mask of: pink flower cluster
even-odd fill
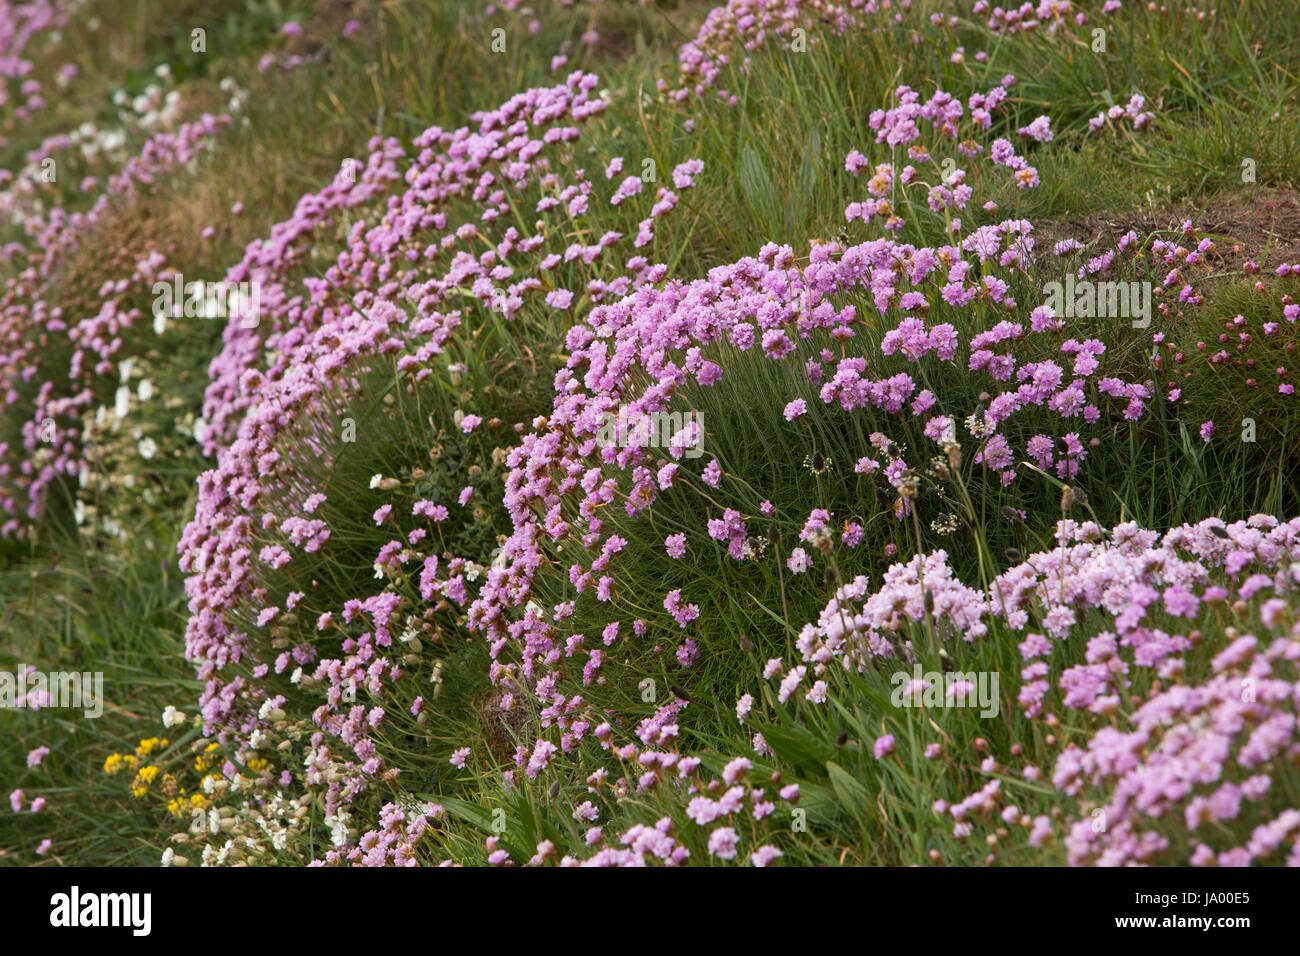
[[[677,86],[661,78],[657,89],[674,102],[684,102],[712,90],[717,96],[735,106],[736,96],[718,84],[725,70],[733,64],[744,71],[751,54],[766,46],[778,44],[794,49],[795,42],[816,43],[816,30],[826,29],[837,34],[862,25],[870,18],[882,18],[895,7],[904,11],[911,7],[911,0],[881,3],[876,0],[729,0],[710,11],[693,39],[682,46],[679,52]]]
[[[324,783],[331,812],[346,805],[382,774],[391,774],[374,742],[385,708],[355,705],[354,688],[384,697],[406,676],[401,644],[438,633],[433,615],[454,610],[472,598],[470,561],[439,550],[429,530],[448,518],[448,503],[417,500],[409,517],[388,503],[375,510],[372,523],[395,536],[372,557],[377,577],[388,582],[329,607],[306,588],[267,587],[272,574],[311,577],[314,564],[331,553],[336,529],[322,516],[327,494],[303,485],[303,470],[331,466],[345,450],[339,431],[368,369],[390,362],[409,389],[428,379],[458,328],[493,310],[505,318],[613,298],[662,277],[663,269],[634,254],[622,269],[608,260],[625,240],[638,249],[652,241],[655,223],[678,203],[675,192],[660,186],[637,238],[608,232],[591,244],[554,242],[601,199],[581,168],[562,178],[581,123],[604,110],[592,74],[573,73],[563,85],[529,91],[476,118],[476,129],[426,130],[409,162],[393,142],[373,141],[371,156],[355,183],[343,175],[318,195],[303,198],[293,219],[274,228],[270,240],[254,242],[228,278],[264,282],[263,313],[256,328],[232,320],[208,390],[209,448],[217,452],[217,466],[202,476],[196,513],[178,545],[191,603],[186,652],[207,684],[200,703],[207,730],[246,740],[263,725],[258,711],[277,680],[318,687],[306,782]],[[325,228],[345,209],[356,217],[373,208],[377,221],[358,220],[324,281],[300,280],[300,263]],[[578,291],[547,290],[559,268],[588,278]],[[672,173],[676,189],[690,188],[703,165],[688,161]],[[468,435],[484,425],[482,415],[465,414],[457,430]],[[540,217],[532,234],[516,225],[520,209]],[[699,610],[685,603],[671,608],[683,623]],[[464,487],[455,507],[472,507],[475,488]],[[546,754],[538,751],[529,764],[530,775],[545,767]],[[310,768],[343,767],[327,780]],[[611,540],[605,562],[619,550]]]
[[[83,437],[87,418],[99,403],[110,402],[118,360],[137,354],[139,337],[153,334],[138,301],[151,295],[154,281],[170,275],[164,255],[155,250],[131,264],[134,270],[100,286],[92,308],[58,298],[59,285],[52,280],[68,269],[87,236],[158,179],[184,167],[209,148],[230,117],[205,114],[175,131],[157,134],[111,178],[89,210],[69,212],[56,204],[42,219],[25,224],[34,241],[30,247],[13,244],[2,251],[16,268],[0,295],[0,408],[15,436],[0,440],[0,537],[21,536],[42,513],[49,487],[62,478],[76,479],[89,462]]]
[[[1091,523],[1059,522],[1059,548],[1037,553],[997,577],[987,596],[972,592],[961,602],[933,599],[933,622],[940,632],[971,634],[972,616],[988,627],[1007,627],[1023,638],[1018,700],[1027,717],[1056,729],[1055,707],[1080,710],[1118,721],[1061,750],[1050,779],[1073,802],[1064,842],[1070,862],[1115,865],[1146,863],[1245,865],[1284,853],[1290,866],[1300,864],[1300,813],[1268,802],[1275,762],[1300,757],[1300,627],[1292,609],[1300,572],[1300,522],[1258,515],[1229,525],[1214,518],[1159,534],[1128,524],[1106,531]],[[817,622],[804,627],[797,644],[803,659],[822,673],[833,659],[865,670],[874,656],[892,656],[897,649],[884,636],[904,621],[924,621],[923,591],[942,596],[954,587],[940,553],[928,556],[920,581],[912,563],[891,566],[880,589],[871,594],[864,577],[839,590]],[[1259,616],[1254,634],[1226,626],[1229,643],[1211,658],[1208,676],[1192,668],[1203,634],[1197,625],[1206,609],[1239,622],[1249,620],[1251,607]],[[1001,782],[996,779],[958,804],[935,806],[957,820],[954,836],[969,836],[972,815],[999,809]],[[1038,847],[1057,835],[1050,818],[1031,819],[1007,804],[1001,819],[1030,828],[1029,843]],[[1086,663],[1063,668],[1053,685],[1049,661],[1065,642],[1086,640]],[[1213,823],[1255,820],[1248,842],[1226,847]],[[1189,857],[1177,857],[1171,826],[1191,845]],[[791,675],[804,676],[800,666],[783,679],[778,700],[791,698]],[[988,757],[982,767],[990,774],[1001,769]],[[780,662],[763,676],[781,677]]]

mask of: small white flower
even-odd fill
[[[284,710],[274,705],[270,699],[264,702],[259,709],[259,718],[263,720],[270,720],[275,721],[282,720],[285,716]]]
[[[382,474],[374,474],[370,480],[369,485],[370,489],[374,490],[374,489],[378,488],[383,479]]]

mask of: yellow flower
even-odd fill
[[[195,770],[201,772],[205,771],[212,767],[219,760],[219,755],[216,753],[219,749],[219,743],[213,742],[206,747],[203,755],[196,757],[194,761]]]
[[[161,738],[153,737],[141,741],[136,751],[137,756],[143,759],[155,751],[166,747],[169,742],[166,738]]]
[[[150,765],[140,769],[135,778],[132,785],[132,795],[138,799],[144,796],[148,791],[149,787],[158,776],[159,770],[157,766]]]
[[[116,774],[126,770],[134,771],[140,763],[135,756],[129,754],[113,753],[105,761],[103,769],[106,774]]]

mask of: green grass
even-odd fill
[[[110,706],[98,721],[75,721],[55,712],[6,712],[2,764],[10,786],[49,793],[51,813],[0,818],[0,860],[26,863],[39,840],[49,835],[57,845],[47,860],[64,863],[155,863],[162,851],[158,808],[131,799],[125,779],[106,776],[101,767],[111,752],[131,752],[141,739],[162,734],[162,708],[189,706],[201,685],[183,655],[186,602],[174,547],[193,500],[195,480],[206,465],[192,441],[171,442],[175,457],[148,465],[157,495],[122,488],[104,504],[125,529],[120,539],[83,541],[70,517],[72,489],[54,498],[49,522],[33,540],[0,544],[3,569],[0,661],[31,664],[44,671],[86,668],[103,672]],[[183,250],[175,263],[187,277],[220,278],[246,242],[288,215],[299,195],[322,184],[376,132],[408,139],[435,122],[452,129],[524,87],[548,82],[549,51],[581,33],[585,25],[552,18],[534,42],[510,44],[508,57],[490,55],[488,27],[472,5],[404,3],[385,10],[355,42],[338,42],[329,67],[257,74],[256,59],[276,42],[270,26],[283,15],[256,4],[208,40],[216,60],[181,57],[189,83],[214,85],[226,66],[253,90],[245,124],[236,124],[190,182],[160,184],[134,216]],[[175,417],[192,423],[201,403],[208,359],[220,345],[220,324],[190,320],[172,333],[167,352],[151,346],[147,367]],[[86,75],[120,76],[122,56],[136,57],[125,86],[178,52],[183,10],[170,21],[154,6],[142,3],[139,11],[101,30],[118,30],[111,42],[87,43],[81,48],[110,61],[83,63]],[[632,49],[570,56],[570,69],[622,62],[630,75],[646,69],[656,39],[646,28],[661,17],[619,8],[611,13],[611,32],[632,38]],[[509,333],[486,328],[469,360],[503,375],[545,378],[529,348],[520,355]],[[57,751],[36,770],[26,768],[27,751],[43,743]],[[86,92],[88,116],[95,97],[116,88],[105,78]],[[174,23],[172,46],[145,26]],[[215,228],[215,242],[203,244],[196,233],[205,222]],[[373,464],[361,455],[352,458],[369,478]],[[174,423],[165,417],[149,426],[166,433]],[[524,409],[538,408],[544,393],[537,390]],[[524,35],[523,21],[508,21],[517,39]],[[237,200],[248,210],[241,218],[228,211]],[[115,243],[118,232],[107,227],[102,242]],[[148,311],[152,298],[142,296],[138,306]]]
[[[593,69],[612,92],[612,108],[585,132],[575,159],[604,191],[603,165],[621,154],[632,173],[651,158],[662,182],[677,162],[699,156],[706,171],[660,228],[651,259],[690,279],[777,241],[802,251],[845,233],[844,205],[865,195],[842,161],[853,148],[886,162],[867,120],[900,82],[965,98],[1015,72],[1010,105],[987,134],[1024,147],[1044,185],[1026,192],[973,163],[977,197],[998,202],[998,218],[1048,219],[1148,212],[1300,181],[1300,129],[1295,122],[1298,13],[1253,2],[1222,10],[1210,24],[1127,9],[1110,32],[1105,55],[1090,50],[1086,32],[995,38],[975,19],[946,30],[895,27],[842,39],[822,34],[807,54],[774,45],[722,82],[740,101],[671,106],[652,94],[702,5],[612,6],[599,14],[608,45],[574,55],[558,75],[548,72],[550,55],[590,26],[584,18],[545,14],[537,37],[512,20],[505,55],[495,55],[477,5],[410,0],[382,7],[355,40],[334,40],[318,65],[258,73],[258,58],[286,47],[277,25],[311,6],[225,1],[203,57],[188,48],[188,12],[141,0],[94,39],[77,28],[65,40],[81,51],[82,91],[8,146],[6,166],[50,132],[90,117],[112,119],[105,102],[118,87],[137,92],[158,62],[169,62],[182,89],[217,102],[217,80],[231,74],[252,91],[247,110],[190,179],[161,184],[124,216],[175,247],[174,263],[188,276],[216,277],[375,134],[410,140],[433,123],[452,129],[528,86],[560,81],[571,68]],[[1026,747],[1005,782],[1020,807],[1050,814],[1055,793],[1018,775],[1022,762],[1047,767],[1064,742],[1085,740],[1084,727],[1063,727],[1053,745],[1011,705],[990,723],[953,709],[933,714],[947,756],[928,761],[917,753],[932,729],[917,712],[888,709],[888,673],[837,674],[842,709],[761,703],[750,727],[739,727],[731,708],[770,656],[794,657],[792,638],[827,602],[824,568],[794,577],[773,562],[737,564],[718,543],[680,563],[665,557],[662,539],[722,512],[699,481],[664,496],[648,521],[614,521],[637,575],[619,606],[659,614],[664,591],[708,579],[698,629],[655,632],[638,655],[612,660],[588,700],[631,721],[651,715],[674,686],[690,695],[682,745],[702,750],[713,773],[759,729],[776,753],[751,771],[802,780],[809,838],[781,844],[793,863],[980,863],[988,847],[959,842],[929,808],[936,798],[955,800],[979,787],[975,738],[1004,754],[1015,741]],[[34,541],[0,544],[0,662],[104,672],[109,706],[94,722],[57,712],[0,714],[0,777],[51,802],[42,814],[0,814],[0,862],[26,864],[48,836],[50,864],[156,864],[176,824],[156,798],[132,799],[127,777],[104,774],[104,760],[156,735],[174,737],[160,764],[182,773],[195,732],[161,728],[165,705],[191,711],[201,685],[183,655],[187,605],[174,551],[205,463],[191,440],[172,434],[197,415],[221,329],[213,324],[133,347],[168,405],[147,422],[167,451],[156,463],[129,459],[145,486],[107,485],[97,507],[123,527],[119,538],[84,535],[72,524],[70,487]],[[425,391],[407,396],[382,364],[366,371],[370,404],[322,410],[318,432],[360,413],[359,441],[295,460],[304,484],[334,489],[326,516],[338,531],[330,558],[271,582],[272,600],[322,579],[301,626],[369,586],[373,553],[391,537],[369,517],[381,502],[367,486],[374,472],[399,478],[395,510],[475,484],[484,513],[448,527],[445,548],[487,564],[510,523],[495,500],[504,469],[491,452],[511,444],[510,426],[547,412],[564,328],[550,313],[530,312],[508,326],[491,313],[476,314],[451,356],[468,367],[456,385],[441,367]],[[446,856],[482,864],[495,810],[505,809],[502,845],[526,860],[541,839],[582,847],[572,807],[588,797],[584,778],[611,758],[587,744],[560,770],[504,787],[501,776],[540,718],[531,708],[508,722],[495,711],[484,646],[454,613],[439,612],[440,643],[411,663],[420,676],[389,698],[379,749],[404,775],[380,783],[356,806],[374,815],[386,800],[441,802],[451,812],[425,862]],[[1161,387],[1141,423],[1117,422],[1084,465],[1090,514],[1105,526],[1128,520],[1159,529],[1210,515],[1296,514],[1295,420],[1275,391],[1253,402],[1241,369],[1207,369],[1185,386],[1188,411],[1170,406]],[[778,534],[749,522],[784,559],[812,506],[858,518],[872,545],[844,557],[830,581],[881,575],[886,542],[907,556],[918,546],[913,526],[893,519],[893,490],[852,472],[875,429],[900,438],[896,419],[824,406],[788,364],[742,355],[717,388],[688,391],[674,408],[701,411],[722,470],[751,484],[728,492],[752,515],[765,497],[776,505]],[[917,507],[924,548],[946,547],[963,581],[981,584],[1011,562],[1006,551],[1050,550],[1061,484],[1026,473],[1005,493],[968,460],[958,481]],[[1276,290],[1295,290],[1270,278],[1267,295],[1242,282],[1224,286],[1170,334],[1170,352],[1214,339],[1238,312],[1255,324],[1279,319]],[[597,798],[606,832],[672,815],[698,863],[711,859],[678,800],[657,793]],[[1089,117],[1139,91],[1158,116],[1149,132],[1086,132]],[[919,371],[949,408],[973,412],[982,386],[958,367],[928,360]],[[954,667],[1013,674],[1020,665],[1013,638],[999,631],[976,647],[956,645]],[[1104,337],[1131,375],[1150,374],[1147,337],[1119,325],[1101,332],[1081,323],[1059,336]],[[463,393],[505,422],[499,432],[464,438],[449,420]],[[903,241],[941,242],[945,218],[908,199]],[[1248,414],[1259,419],[1260,440],[1203,445],[1195,430],[1209,418],[1231,433]],[[541,581],[535,599],[548,606],[572,597],[565,569],[583,550],[576,544]],[[307,838],[277,859],[305,863],[330,847],[316,806]],[[1030,307],[1067,265],[1054,262],[1012,292]],[[1057,141],[1026,149],[1015,130],[1046,111]],[[636,233],[634,212],[605,210],[584,227]],[[340,247],[345,222],[320,242],[304,276],[322,270]],[[598,635],[609,610],[580,601],[573,630]],[[1001,863],[1061,862],[1059,850],[999,849]],[[673,650],[686,633],[701,647],[701,665],[683,672]],[[900,740],[897,760],[876,761],[870,741],[888,731]],[[801,393],[813,413],[794,426],[780,418],[785,402]],[[1295,337],[1270,342],[1262,367],[1285,361]],[[929,521],[951,510],[961,521],[951,537],[930,531]],[[553,281],[580,290],[587,271],[565,265]],[[37,770],[26,768],[26,752],[42,743],[54,751]],[[833,462],[826,476],[812,476],[803,461],[818,452]],[[1228,619],[1208,610],[1197,626],[1221,635]],[[283,677],[273,687],[303,706],[310,700]],[[435,660],[443,662],[436,699],[423,676]],[[466,742],[473,753],[463,772],[447,761]],[[115,243],[117,222],[94,239],[93,253]],[[1281,799],[1298,799],[1295,774],[1280,778]],[[421,720],[409,713],[418,686],[430,707]],[[916,427],[903,440],[908,451],[930,447]],[[1002,520],[1002,506],[1026,510],[1024,525]],[[1256,182],[1240,182],[1245,155],[1256,161]],[[954,35],[968,50],[963,63],[949,60]],[[789,830],[789,809],[782,808],[769,827]],[[1026,416],[1021,441],[1046,421]],[[861,315],[874,312],[869,298],[852,298]],[[846,238],[880,234],[855,223]]]

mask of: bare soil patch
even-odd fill
[[[1256,192],[1221,196],[1203,203],[1186,201],[1164,209],[1150,211],[1101,213],[1079,218],[1043,221],[1035,224],[1036,250],[1047,251],[1058,241],[1074,238],[1096,253],[1111,247],[1131,229],[1144,237],[1153,232],[1177,229],[1190,218],[1198,232],[1212,234],[1225,265],[1236,267],[1248,258],[1266,268],[1285,262],[1300,262],[1300,192],[1289,189],[1261,189]]]

